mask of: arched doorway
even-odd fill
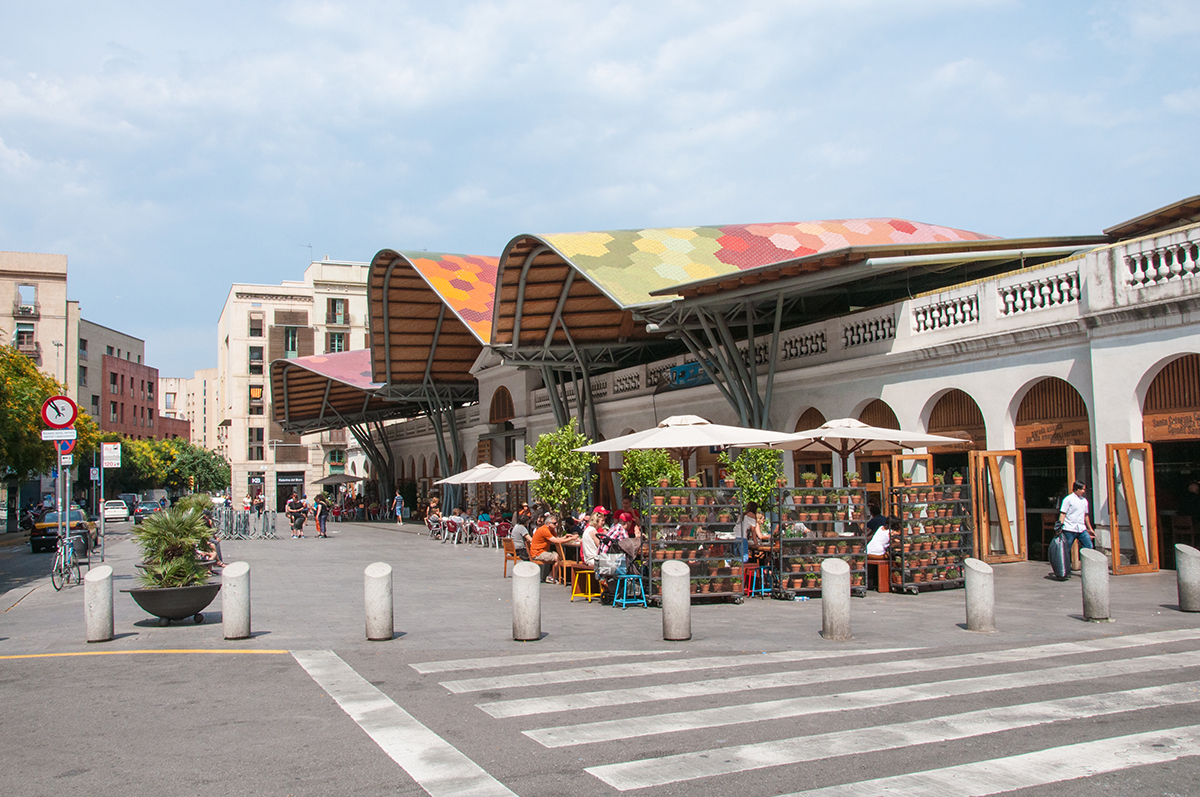
[[[794,484],[802,484],[801,476],[805,473],[813,473],[819,478],[828,475],[832,476],[832,454],[827,450],[812,449],[794,452]],[[793,431],[798,432],[806,431],[817,428],[828,421],[821,411],[814,407],[808,407],[798,420]]]
[[[962,445],[949,445],[929,448],[934,472],[950,477],[956,473],[966,478],[969,473],[969,450],[986,450],[986,427],[984,417],[976,402],[968,393],[956,388],[948,391],[939,398],[932,409],[926,427],[928,433],[963,439]]]
[[[879,490],[880,496],[868,496],[873,505],[876,501],[881,511],[888,506],[886,491],[892,486],[892,469],[894,449],[886,448],[872,449],[868,446],[854,456],[854,471],[860,472],[860,478],[869,490]],[[897,417],[891,406],[881,399],[874,399],[865,405],[859,413],[858,420],[865,424],[881,428],[897,430],[901,428]]]
[[[1071,384],[1057,377],[1047,377],[1034,384],[1022,399],[1015,417],[1015,448],[1021,453],[1021,480],[1019,492],[1024,504],[1026,552],[1029,559],[1045,561],[1062,500],[1070,491],[1070,484],[1077,479],[1086,483],[1095,524],[1095,509],[1092,497],[1092,460],[1089,446],[1091,437],[1089,415],[1084,399]]]
[[[1196,545],[1200,540],[1200,354],[1185,354],[1166,364],[1148,386],[1142,408],[1144,441],[1150,445],[1154,472],[1153,484],[1157,523],[1158,553],[1162,568],[1175,569],[1175,544]]]

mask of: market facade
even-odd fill
[[[428,417],[418,417],[386,427],[397,481],[416,482],[423,496],[447,469],[442,449],[455,450],[458,471],[485,461],[496,466],[523,457],[525,447],[572,416],[592,437],[610,439],[684,412],[731,424],[800,432],[836,418],[960,438],[963,444],[911,455],[864,451],[845,464],[828,454],[785,453],[789,486],[804,472],[860,471],[877,496],[907,475],[926,481],[933,471],[961,472],[975,481],[978,554],[993,563],[1044,558],[1059,501],[1075,478],[1087,482],[1101,548],[1114,551],[1116,573],[1173,567],[1172,544],[1195,542],[1193,526],[1200,522],[1200,487],[1188,489],[1200,475],[1200,326],[1196,322],[1200,257],[1200,198],[1191,198],[1090,236],[1013,241],[897,220],[884,220],[902,235],[872,240],[878,220],[779,225],[517,237],[499,260],[490,339],[471,367],[479,398],[454,412],[455,445],[440,444]],[[598,502],[620,504],[620,454],[601,458],[595,487]],[[764,237],[777,249],[714,273],[705,251],[765,252]],[[715,452],[700,451],[686,466],[710,486],[721,478]],[[454,287],[432,288],[455,306]],[[603,260],[617,250],[625,269]],[[806,229],[822,243],[805,246]]]

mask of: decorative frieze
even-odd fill
[[[638,391],[642,389],[642,377],[643,373],[641,369],[637,369],[626,372],[620,372],[613,375],[613,384],[612,391],[613,395],[621,395],[627,393]]]
[[[1128,254],[1123,258],[1127,271],[1126,284],[1135,287],[1143,287],[1193,277],[1200,269],[1200,244],[1195,241],[1186,241],[1142,252]]]
[[[824,330],[810,332],[790,335],[783,337],[780,342],[780,357],[782,361],[787,361],[827,353],[827,336]]]
[[[842,326],[842,348],[847,349],[878,342],[894,339],[896,334],[896,327],[894,315],[888,315],[859,320]]]
[[[1071,272],[1053,275],[1017,284],[997,286],[999,311],[1002,316],[1009,316],[1030,311],[1061,306],[1078,302],[1080,297],[1080,283],[1078,270]]]
[[[912,307],[911,314],[914,333],[920,333],[953,328],[979,322],[979,297],[976,293],[971,295],[948,299],[921,306]]]

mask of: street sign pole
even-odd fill
[[[104,469],[101,465],[99,469],[99,495],[97,499],[97,503],[98,513],[100,517],[100,535],[102,539],[106,534],[105,523],[104,500]],[[94,463],[96,459],[100,452],[94,452]],[[102,461],[96,464],[102,465]]]

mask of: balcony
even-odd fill
[[[19,301],[14,301],[13,312],[13,316],[19,318],[35,319],[40,317],[40,306],[39,302],[27,303]]]
[[[346,312],[327,312],[325,324],[331,326],[350,326],[353,322],[350,314]]]
[[[339,429],[329,430],[322,433],[320,442],[323,444],[345,446],[347,439],[346,429]]]
[[[18,338],[16,342],[16,348],[18,352],[28,357],[36,364],[41,365],[42,359],[42,354],[40,344],[35,340],[22,339]]]

